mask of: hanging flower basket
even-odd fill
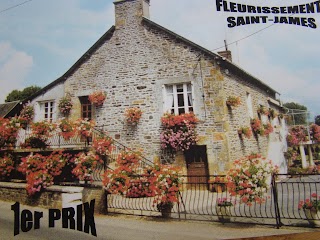
[[[91,94],[90,94],[88,98],[89,98],[89,101],[93,104],[98,107],[103,105],[104,102],[106,98],[106,94],[102,91],[96,91]]]
[[[59,111],[63,114],[69,114],[73,106],[73,104],[70,96],[66,96],[62,98],[61,98],[58,105]]]
[[[268,109],[264,106],[259,106],[259,109],[258,107],[257,111],[259,114],[268,116],[269,114],[269,113]]]
[[[251,131],[250,127],[241,127],[238,131],[238,133],[241,137],[242,135],[249,139],[251,138],[252,134],[252,129]]]
[[[236,96],[229,96],[226,101],[226,104],[230,107],[239,107],[237,106],[241,105],[241,101],[240,97]]]
[[[142,115],[142,112],[140,108],[139,108],[133,107],[135,108],[130,108],[126,109],[125,114],[126,121],[128,124],[135,125],[139,122]]]
[[[260,120],[256,118],[255,118],[251,120],[251,127],[252,131],[255,135],[259,134],[263,136],[264,134],[264,129],[262,125]]]
[[[277,117],[278,117],[279,113],[275,110],[271,108],[269,110],[269,116],[273,119]]]

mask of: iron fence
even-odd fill
[[[216,221],[249,223],[275,225],[279,228],[283,225],[308,226],[309,224],[308,218],[302,208],[299,211],[299,202],[307,199],[311,199],[314,193],[320,195],[320,175],[288,175],[281,174],[274,175],[269,189],[265,194],[265,202],[261,204],[253,202],[251,206],[241,203],[239,196],[231,196],[227,189],[220,191],[214,190],[213,184],[202,180],[208,177],[198,176],[199,182],[187,183],[188,176],[181,176],[184,181],[178,194],[179,202],[174,205],[171,215],[171,218],[205,220]],[[155,197],[150,197],[132,198],[121,195],[107,194],[107,208],[109,212],[154,216],[159,216],[161,215],[157,208],[156,204],[154,203]],[[222,213],[218,203],[222,199],[228,199],[234,204],[228,208],[227,220],[224,212]]]

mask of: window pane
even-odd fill
[[[189,92],[193,91],[192,90],[191,84],[187,84],[187,91]]]
[[[185,105],[184,102],[184,98],[183,94],[178,94],[178,107],[183,107]]]
[[[183,85],[177,85],[177,92],[183,92]]]
[[[184,114],[185,113],[185,109],[183,108],[180,108],[178,109],[179,115],[181,114]]]
[[[173,93],[173,85],[167,85],[166,88],[166,93]]]

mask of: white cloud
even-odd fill
[[[25,78],[31,69],[33,65],[33,60],[31,56],[24,52],[16,50],[12,47],[10,43],[6,42],[0,42],[0,80],[1,88],[0,99],[0,103],[4,101],[8,93],[15,89],[20,89],[24,87],[24,82]]]

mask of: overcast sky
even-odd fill
[[[248,25],[231,28],[227,27],[227,17],[249,15],[223,12],[217,12],[215,0],[150,0],[150,19],[176,33],[210,50],[217,52],[219,47],[223,46],[225,38],[228,43],[237,42],[229,46],[235,63],[276,90],[281,93],[281,101],[294,101],[306,105],[313,115],[320,115],[320,103],[319,99],[320,83],[318,79],[320,72],[320,49],[319,45],[320,35],[320,13],[299,15],[301,17],[314,18],[317,25],[315,29],[307,27],[271,23]],[[112,0],[30,0],[21,6],[7,10],[11,7],[26,2],[26,0],[0,0],[0,23],[1,28],[0,41],[0,102],[4,102],[6,95],[14,89],[20,89],[32,85],[45,86],[65,73],[114,23],[114,6]],[[307,0],[232,0],[234,2],[259,6],[280,6],[293,5],[311,2]],[[258,31],[259,32],[249,37],[244,38]]]

